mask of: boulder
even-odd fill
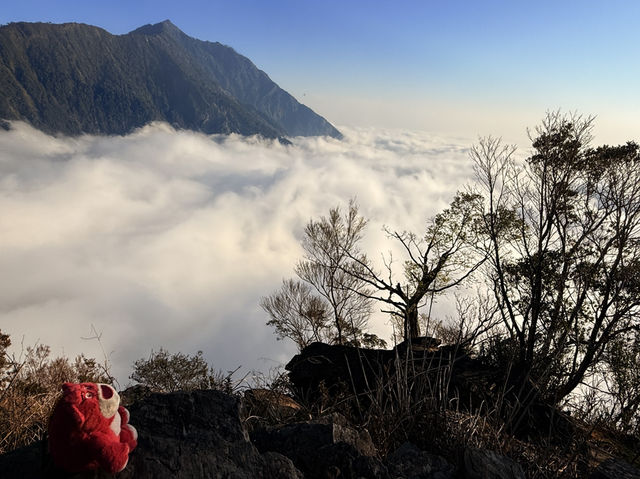
[[[622,460],[618,459],[608,459],[600,464],[591,475],[589,479],[640,479],[640,469],[634,467]]]
[[[129,465],[118,477],[125,479],[138,479],[166,477],[179,478],[231,477],[239,479],[262,478],[298,479],[302,477],[288,458],[277,454],[261,455],[250,442],[242,420],[240,399],[218,391],[208,390],[165,394],[152,394],[143,401],[133,404],[130,409],[132,422],[137,428],[139,435],[138,448],[131,454]]]
[[[285,367],[296,392],[300,397],[311,398],[323,397],[323,387],[331,398],[357,395],[366,407],[367,392],[377,390],[382,384],[414,377],[424,377],[425,372],[431,377],[444,374],[449,376],[446,382],[450,388],[454,388],[461,399],[461,404],[480,403],[484,398],[467,399],[473,387],[468,383],[468,377],[477,382],[479,376],[485,377],[489,374],[480,362],[469,357],[465,350],[454,346],[446,346],[438,347],[438,341],[428,336],[401,343],[391,350],[358,348],[353,346],[312,343],[291,359]],[[486,390],[483,384],[482,390]]]
[[[507,457],[490,450],[474,448],[468,448],[464,450],[463,471],[463,477],[470,479],[525,479],[524,472],[519,464]]]
[[[294,386],[301,397],[321,397],[320,391],[322,387],[327,388],[330,396],[337,397],[343,392],[354,393],[361,393],[373,389],[378,381],[386,379],[388,372],[388,366],[393,360],[395,353],[389,350],[367,349],[341,345],[332,345],[316,342],[308,346],[291,360],[285,367]]]
[[[388,475],[385,467],[375,456],[376,450],[367,431],[359,431],[349,426],[344,418],[336,413],[318,420],[296,423],[278,427],[269,427],[254,431],[250,437],[260,452],[278,452],[290,458],[299,470],[304,472],[306,479],[338,477],[347,479],[364,477],[374,479],[386,479]]]
[[[394,452],[387,457],[386,463],[390,474],[392,478],[413,479],[451,479],[455,477],[455,467],[449,463],[442,457],[422,451],[414,445],[410,443],[405,443]]]

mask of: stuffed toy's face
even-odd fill
[[[89,411],[97,407],[104,418],[111,418],[117,413],[120,401],[118,393],[110,386],[106,384],[82,383],[65,383],[62,387],[64,401],[76,405],[82,411]]]
[[[128,424],[129,414],[127,410],[119,405],[120,399],[115,389],[106,384],[82,383],[65,383],[62,387],[63,394],[54,409],[49,426],[49,450],[54,461],[58,466],[70,472],[86,471],[101,468],[111,473],[118,472],[126,466],[129,452],[137,446],[137,433],[133,427]]]

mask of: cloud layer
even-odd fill
[[[363,215],[370,219],[364,247],[372,258],[393,248],[382,231],[383,225],[420,232],[427,218],[444,208],[472,173],[466,150],[471,142],[412,132],[344,129],[345,139],[295,138],[293,147],[258,138],[209,137],[155,123],[125,137],[52,138],[18,122],[10,132],[0,131],[0,328],[16,342],[50,344],[54,353],[73,356],[81,352],[104,359],[98,341],[80,339],[91,335],[92,326],[102,334],[102,344],[122,385],[126,384],[132,362],[161,347],[191,354],[200,349],[214,366],[225,370],[237,368],[266,370],[287,361],[296,350],[291,343],[277,342],[258,303],[260,298],[278,288],[301,255],[298,239],[307,221],[356,196]],[[390,331],[383,315],[374,319],[371,330],[388,338]]]

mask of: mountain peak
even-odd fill
[[[156,35],[170,33],[183,33],[179,28],[168,19],[161,22],[154,24],[148,24],[138,28],[130,33],[140,33],[148,35]]]
[[[259,134],[267,137],[328,135],[339,138],[341,134],[324,119],[296,100],[272,81],[249,60],[221,44],[198,40],[185,34],[168,19],[159,23],[145,25],[126,35],[113,35],[106,31],[89,25],[28,23],[0,26],[0,120],[24,120],[47,132],[72,134],[89,133],[125,134],[152,121],[165,121],[177,128],[213,133]]]

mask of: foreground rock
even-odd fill
[[[155,394],[131,406],[131,417],[139,433],[139,445],[132,455],[128,466],[118,477],[136,479],[170,477],[179,478],[218,477],[280,479],[297,479],[303,477],[286,457],[273,453],[262,455],[250,442],[242,421],[239,399],[217,391],[195,391],[190,393]]]
[[[286,455],[304,473],[306,478],[315,479],[338,477],[347,479],[364,477],[373,479],[389,477],[385,466],[375,457],[376,450],[367,431],[357,430],[349,426],[344,418],[336,413],[318,420],[291,424],[279,427],[270,427],[255,431],[252,435],[253,442],[261,452],[276,452]]]
[[[414,445],[410,443],[405,443],[387,458],[388,470],[392,478],[423,479],[451,479],[455,477],[455,468],[443,458],[420,450]]]
[[[464,477],[470,479],[524,479],[525,476],[521,466],[509,458],[488,450],[473,448],[467,448],[464,453]]]
[[[599,465],[589,478],[592,479],[640,479],[640,470],[621,460],[617,459],[608,459]]]
[[[241,400],[218,391],[195,391],[166,394],[143,394],[137,402],[129,406],[133,423],[139,431],[139,445],[132,453],[127,469],[114,476],[101,472],[71,475],[56,471],[49,462],[44,444],[40,442],[0,457],[0,476],[4,479],[26,478],[87,479],[106,479],[116,477],[122,479],[205,478],[262,479],[361,479],[450,479],[455,468],[440,457],[428,454],[410,445],[405,445],[384,461],[380,459],[367,431],[354,428],[342,416],[335,414],[311,421],[304,421],[254,430],[250,442]]]
[[[288,458],[273,452],[261,454],[250,442],[242,421],[240,399],[217,391],[194,391],[168,394],[151,394],[143,400],[130,406],[132,421],[139,433],[138,447],[131,453],[129,463],[125,470],[115,476],[124,479],[196,478],[270,479],[302,479],[302,475]],[[115,477],[101,473],[66,475],[55,470],[48,462],[41,442],[0,457],[0,474],[3,479],[26,478],[102,478]]]

